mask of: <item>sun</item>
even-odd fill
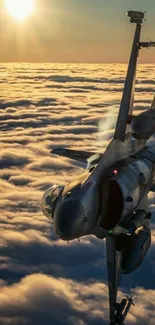
[[[15,18],[19,20],[23,20],[30,16],[34,11],[34,1],[32,0],[6,0],[6,7],[9,13]]]

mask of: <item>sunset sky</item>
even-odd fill
[[[130,24],[126,12],[131,9],[148,10],[142,32],[141,41],[155,40],[155,0],[66,0],[34,0],[34,5],[32,0],[0,0],[0,141],[1,145],[0,160],[0,325],[107,325],[109,317],[109,300],[107,283],[106,242],[90,235],[66,243],[58,238],[54,230],[53,221],[45,217],[41,209],[42,198],[46,190],[55,185],[65,185],[75,180],[77,176],[85,171],[86,164],[51,154],[52,148],[59,147],[92,152],[103,153],[113,137],[122,95],[135,26]],[[149,209],[152,214],[151,225],[152,243],[142,264],[135,272],[122,276],[118,296],[119,303],[126,294],[135,298],[136,307],[132,306],[125,323],[127,325],[155,325],[155,193],[150,192],[148,196],[149,202]],[[155,90],[155,48],[142,50],[140,61],[137,71],[137,79],[133,114],[137,115],[145,110],[150,109]],[[155,150],[155,136],[146,143]]]
[[[6,8],[6,4],[7,0],[0,0],[0,48],[1,46],[0,58],[0,62],[64,62],[109,63],[113,62],[126,63],[128,59],[134,30],[135,26],[129,24],[129,19],[125,14],[129,9],[147,10],[146,18],[147,20],[144,24],[142,34],[142,40],[147,41],[148,39],[155,40],[155,28],[154,24],[155,18],[155,0],[150,0],[146,1],[142,0],[94,0],[34,0],[34,12],[28,17],[22,20],[13,17]],[[155,63],[155,50],[148,51],[143,49],[140,58],[140,62],[145,63]]]

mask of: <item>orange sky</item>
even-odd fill
[[[0,36],[0,42],[1,48],[0,61],[4,62],[13,61],[18,62],[22,61],[31,62],[68,62],[105,63],[118,62],[122,63],[127,62],[129,55],[135,26],[131,25],[128,18],[125,14],[130,5],[134,9],[138,9],[138,1],[142,10],[148,9],[147,20],[144,24],[142,32],[142,40],[147,41],[150,37],[153,41],[154,29],[155,1],[147,0],[147,4],[140,0],[136,1],[137,8],[133,1],[125,1],[131,4],[122,4],[122,0],[118,0],[117,5],[115,1],[102,0],[96,0],[95,3],[91,0],[56,0],[35,0],[35,13],[30,17],[21,22],[11,17],[5,9],[5,0],[1,0],[0,4],[1,8],[0,27],[1,31]],[[145,63],[155,63],[155,48],[149,51],[143,50],[140,57],[140,62]]]

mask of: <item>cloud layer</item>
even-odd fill
[[[57,324],[98,325],[108,323],[108,298],[105,243],[92,236],[82,238],[80,243],[74,241],[68,245],[57,239],[49,220],[42,215],[40,204],[44,191],[53,184],[65,184],[83,171],[83,165],[64,158],[58,158],[50,155],[50,150],[55,146],[99,152],[103,151],[113,135],[126,72],[126,65],[73,65],[33,64],[2,64],[0,70],[0,141],[1,145],[0,164],[0,211],[1,219],[0,228],[1,232],[0,243],[0,324],[23,325]],[[133,307],[126,323],[128,325],[135,324],[153,325],[155,321],[154,311],[155,280],[155,220],[152,220],[152,245],[141,267],[131,275],[123,277],[119,295],[121,300],[122,293],[127,293],[131,290],[131,295],[136,295],[137,308]],[[140,65],[138,72],[135,101],[135,114],[150,107],[154,91],[155,78],[154,73],[155,65]],[[151,210],[154,214],[155,201],[154,194],[150,193],[149,198]]]

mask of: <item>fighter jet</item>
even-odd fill
[[[87,163],[87,168],[85,172],[79,176],[72,182],[66,186],[54,186],[45,193],[42,200],[42,209],[45,216],[49,218],[53,222],[56,233],[61,240],[68,241],[78,239],[83,236],[91,234],[95,235],[97,238],[106,240],[107,263],[109,295],[110,325],[123,325],[126,317],[133,302],[132,298],[123,299],[121,303],[117,303],[117,294],[121,275],[130,273],[134,271],[141,265],[148,250],[151,244],[151,232],[150,228],[151,216],[148,203],[148,193],[155,190],[155,145],[148,145],[147,141],[155,132],[155,96],[150,108],[144,112],[137,116],[133,116],[133,109],[137,63],[140,50],[144,47],[151,47],[155,46],[155,42],[140,42],[140,35],[145,13],[134,11],[128,11],[131,23],[136,23],[136,28],[121,102],[116,125],[114,136],[104,152],[100,154],[93,152],[85,152],[60,148],[53,149],[52,154],[59,155]]]

